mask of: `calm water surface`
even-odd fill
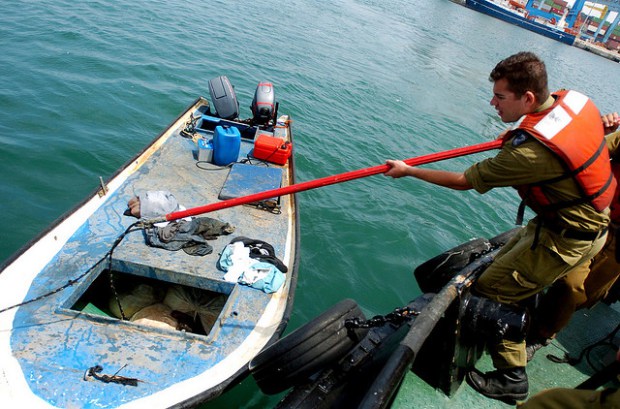
[[[620,109],[619,64],[478,14],[447,0],[317,2],[296,0],[287,2],[177,1],[11,1],[4,3],[0,21],[0,205],[4,228],[0,231],[0,260],[4,260],[97,187],[100,175],[105,179],[156,135],[198,95],[208,96],[207,80],[226,74],[236,89],[243,117],[250,117],[249,106],[258,81],[273,81],[282,112],[291,113],[293,121],[299,182],[352,170],[377,165],[389,158],[406,158],[491,140],[504,127],[489,104],[491,89],[487,74],[499,60],[522,49],[536,52],[547,62],[551,88],[574,88],[591,96],[603,113]],[[519,201],[509,188],[481,196],[473,192],[456,192],[411,180],[391,180],[380,175],[298,194],[301,214],[301,256],[300,279],[289,332],[345,297],[354,298],[368,315],[388,312],[420,294],[411,272],[415,266],[434,255],[472,237],[488,237],[511,228]],[[263,396],[251,378],[204,408],[272,408],[281,396]],[[458,171],[491,153],[484,153],[430,165]]]

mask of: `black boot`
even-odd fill
[[[528,384],[527,375],[524,367],[513,367],[515,368],[501,369],[484,374],[475,370],[468,373],[466,378],[469,385],[480,393],[490,398],[497,399],[512,404],[516,401],[525,399],[528,394]]]

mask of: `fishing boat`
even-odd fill
[[[528,16],[525,8],[516,8],[506,1],[496,0],[465,0],[465,6],[479,12],[526,29],[563,43],[571,45],[575,42],[576,36],[576,32],[564,29],[546,19],[533,16]]]
[[[255,90],[251,119],[239,119],[239,106],[234,89],[225,75],[209,80],[210,103],[206,97],[198,97],[166,129],[91,194],[2,264],[0,271],[0,400],[2,407],[63,408],[185,408],[214,398],[248,375],[248,362],[262,349],[279,338],[289,321],[297,279],[299,240],[295,195],[275,196],[250,202],[239,200],[258,192],[285,187],[294,183],[291,122],[288,115],[279,115],[274,86],[262,81]]]
[[[503,245],[522,228],[516,227],[489,239],[475,238],[433,257],[415,268],[414,275],[424,294],[388,313],[367,318],[353,299],[345,299],[265,349],[250,362],[250,370],[259,387],[267,394],[285,393],[276,408],[410,408],[414,407],[443,408],[505,408],[514,403],[485,398],[464,382],[465,374],[474,367],[485,372],[493,369],[490,357],[485,351],[486,343],[500,336],[516,340],[524,339],[532,316],[530,312],[536,300],[521,308],[498,303],[471,293],[471,285],[493,260]],[[615,305],[615,300],[607,300],[590,310],[576,312],[571,322],[551,344],[538,351],[528,366],[530,396],[540,391],[555,387],[594,389],[615,380],[620,364],[614,360],[619,341],[615,338],[620,328],[620,311]]]

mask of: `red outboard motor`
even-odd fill
[[[253,115],[253,122],[260,125],[266,125],[269,121],[275,117],[275,91],[273,85],[269,82],[260,82],[257,87],[255,93],[251,106],[251,110]]]

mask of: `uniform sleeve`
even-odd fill
[[[614,158],[620,158],[620,130],[618,130],[606,136],[606,141],[608,149],[610,153],[610,156]]]
[[[509,140],[495,157],[484,160],[473,165],[465,171],[465,177],[477,192],[484,193],[496,187],[515,186],[529,184],[552,178],[562,173],[563,169],[560,163],[551,151],[535,140],[530,139],[515,147]]]

